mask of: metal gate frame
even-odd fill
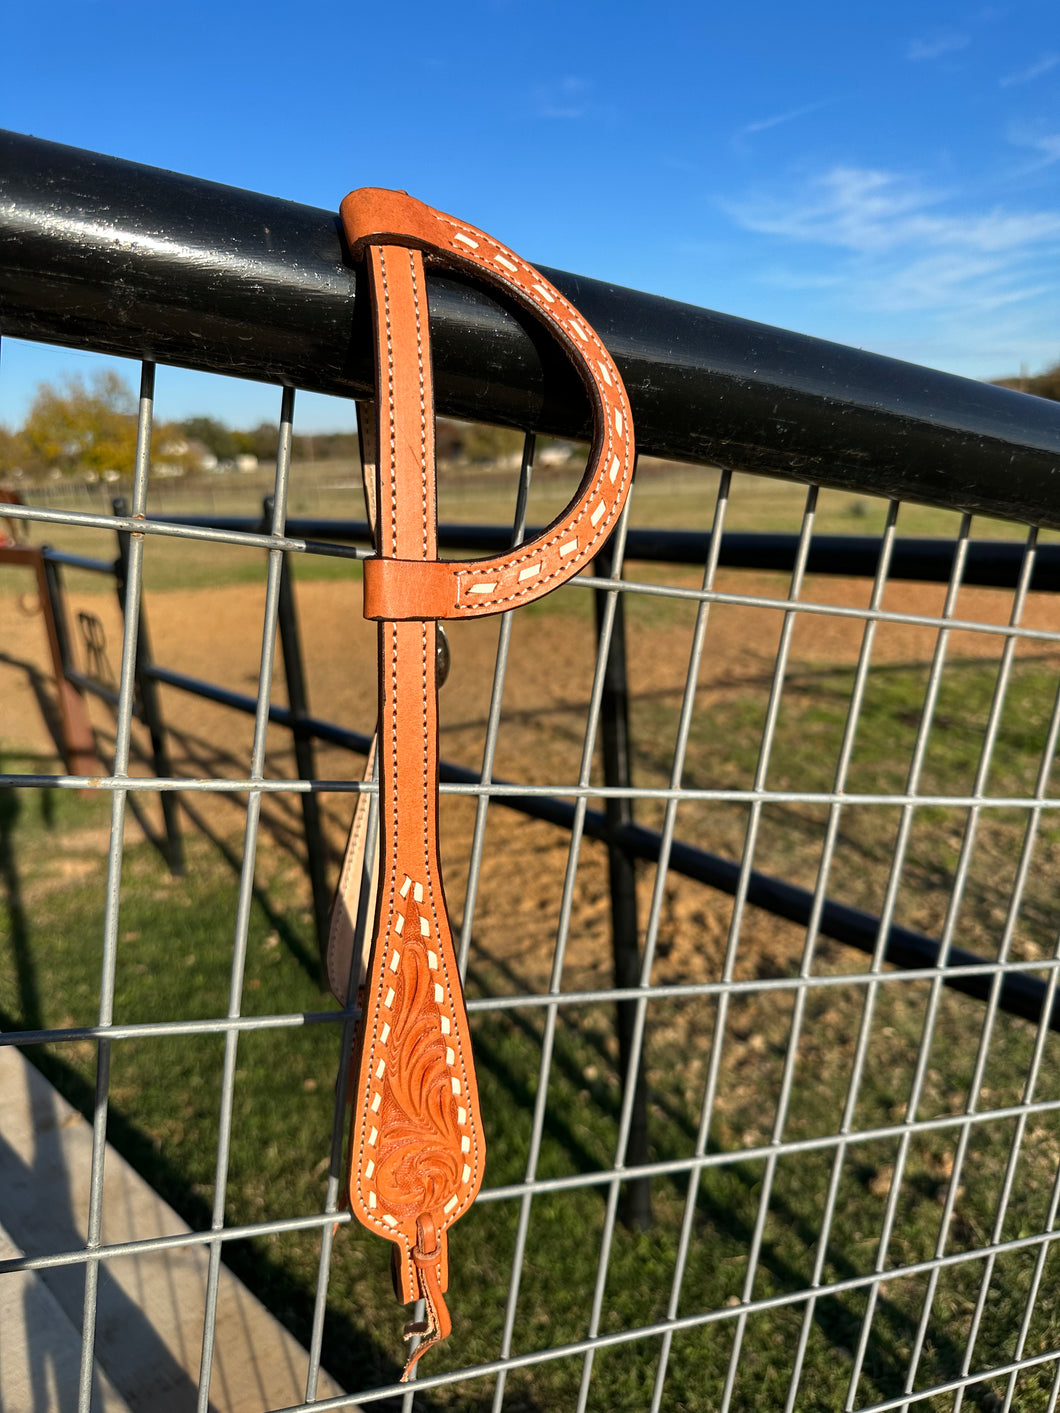
[[[1022,1391],[1020,1377],[1041,1370],[1053,1378],[1041,1405],[1055,1408],[1060,1390],[1060,1346],[1027,1348],[1060,1208],[1059,1166],[1040,1231],[1004,1236],[1027,1125],[1060,1112],[1060,1098],[1038,1098],[1056,1022],[1060,940],[1051,956],[1021,961],[1009,953],[1043,822],[1060,804],[1049,786],[1060,724],[1060,695],[1051,713],[1035,786],[1027,795],[993,797],[986,786],[1017,649],[1024,643],[1060,644],[1060,631],[1023,625],[1028,597],[1054,569],[1036,527],[1060,525],[1060,498],[1049,483],[1060,460],[1060,411],[1025,398],[828,346],[809,376],[803,362],[813,341],[728,321],[732,340],[692,382],[688,362],[673,358],[663,394],[644,392],[644,420],[626,367],[643,447],[703,457],[725,441],[725,463],[810,480],[784,599],[718,588],[731,474],[722,472],[710,536],[697,542],[704,574],[698,590],[626,577],[627,521],[616,533],[607,570],[586,584],[599,595],[598,645],[578,779],[538,788],[492,780],[511,621],[503,621],[482,765],[475,779],[442,787],[478,800],[460,958],[466,964],[488,810],[494,798],[569,800],[570,845],[549,990],[538,995],[472,998],[472,1015],[536,1007],[545,1017],[526,1178],[485,1190],[478,1201],[515,1203],[518,1214],[502,1337],[495,1358],[446,1373],[423,1373],[414,1391],[390,1384],[316,1402],[334,1227],[348,1219],[339,1210],[344,1085],[338,1086],[328,1188],[324,1209],[242,1227],[225,1226],[225,1192],[240,1034],[257,1029],[340,1023],[348,1056],[354,1011],[246,1017],[240,1011],[261,802],[268,791],[310,793],[326,781],[268,778],[264,757],[285,555],[312,552],[314,545],[289,531],[286,514],[295,392],[284,387],[271,523],[264,531],[178,523],[147,516],[155,363],[143,363],[133,492],[126,517],[27,507],[4,510],[30,522],[122,530],[128,534],[125,613],[113,769],[102,781],[78,775],[1,777],[12,788],[105,788],[112,802],[98,1025],[0,1035],[0,1043],[25,1046],[93,1040],[98,1052],[90,1213],[85,1247],[0,1263],[0,1272],[84,1266],[85,1290],[80,1413],[89,1409],[99,1265],[139,1251],[198,1242],[210,1252],[198,1409],[208,1408],[218,1282],[225,1242],[298,1229],[319,1230],[321,1254],[303,1408],[339,1408],[403,1397],[407,1404],[449,1384],[493,1380],[493,1407],[502,1408],[509,1373],[558,1359],[581,1361],[578,1409],[589,1406],[596,1355],[631,1342],[653,1351],[651,1408],[665,1408],[667,1367],[675,1337],[717,1326],[732,1338],[719,1407],[740,1406],[739,1360],[749,1322],[789,1308],[802,1311],[784,1407],[815,1407],[799,1379],[820,1302],[845,1294],[865,1297],[844,1404],[852,1410],[960,1405],[982,1387],[1002,1389],[1006,1409]],[[267,552],[268,566],[252,750],[244,777],[225,782],[130,774],[144,543],[147,535],[257,547]],[[116,1025],[113,1016],[125,816],[132,791],[230,790],[247,795],[247,814],[227,1012],[192,1022]],[[225,1037],[213,1209],[209,1229],[185,1237],[105,1247],[101,1237],[111,1047],[128,1038],[211,1032]],[[601,784],[592,775],[622,599],[633,594],[694,603],[696,617],[668,787]],[[682,780],[712,605],[746,604],[781,616],[780,634],[753,785],[743,790],[689,789]],[[609,842],[627,859],[636,852],[637,832],[624,808],[642,797],[664,802],[664,824],[647,849],[657,865],[637,969],[617,986],[564,992],[562,977],[590,799],[605,801]],[[538,1174],[557,1027],[578,1006],[623,1003],[625,1075],[612,1165],[554,1179]],[[652,973],[669,870],[687,846],[676,833],[680,805],[695,800],[742,804],[749,819],[741,859],[706,879],[735,897],[722,972],[709,982],[653,986]],[[821,613],[862,623],[862,641],[833,789],[814,792],[770,788],[768,777],[797,622]],[[582,1340],[514,1353],[520,1282],[535,1196],[596,1188],[606,1200],[597,1274]],[[630,1162],[649,1002],[710,996],[717,1007],[694,1149],[681,1159]],[[901,623],[933,630],[936,644],[905,790],[854,795],[845,786],[878,627]],[[664,1174],[688,1182],[666,1317],[618,1331],[604,1328],[609,1263],[625,1190]],[[719,1149],[712,1133],[729,1010],[743,997],[773,992],[791,998],[792,1016],[769,1141]],[[815,973],[815,948],[829,929],[828,885],[844,810],[896,809],[901,821],[881,917],[846,921],[863,932],[872,961],[863,972]],[[974,787],[964,795],[923,793],[921,773],[952,638],[957,632],[990,636],[1002,646]],[[682,1287],[695,1235],[697,1191],[707,1169],[758,1161],[764,1174],[739,1297],[731,1305],[681,1314]],[[835,1131],[809,1140],[784,1137],[809,998],[820,987],[859,987],[864,998],[843,1118]],[[891,497],[867,608],[839,606],[804,596],[821,545],[813,533],[819,483]],[[943,931],[927,959],[894,951],[904,940],[893,914],[914,819],[925,807],[961,810],[965,818]],[[776,1174],[785,1159],[831,1154],[831,1169],[809,1280],[783,1293],[755,1296]],[[898,1122],[868,1131],[855,1123],[874,1008],[883,991],[929,981],[911,1089]],[[980,821],[991,810],[1019,810],[1027,823],[995,958],[962,955],[954,940]],[[829,1240],[849,1151],[865,1141],[898,1145],[872,1270],[843,1280],[826,1277]],[[902,546],[896,535],[903,496],[962,510],[961,530],[943,555],[947,598],[941,613],[902,613],[884,607],[884,593]],[[958,982],[985,1001],[976,1075],[962,1112],[918,1118],[943,990]],[[957,1147],[933,1255],[912,1263],[893,1258],[891,1248],[911,1145],[932,1133],[953,1133]],[[754,870],[756,840],[765,810],[781,802],[827,810],[815,887],[797,900]],[[570,433],[579,427],[562,371],[534,364],[547,389],[526,394],[526,337],[511,314],[478,300],[509,347],[518,347],[484,416]],[[949,1250],[960,1177],[978,1125],[1011,1123],[1013,1139],[988,1240]],[[861,1384],[881,1293],[889,1281],[922,1279],[926,1293],[898,1392],[863,1403]],[[988,554],[987,575],[1007,577],[1015,592],[1006,626],[959,617],[959,594],[981,550],[971,538],[973,510],[1004,514],[1030,526],[1015,564]],[[917,1387],[937,1284],[948,1268],[978,1262],[984,1273],[961,1359],[950,1377]],[[732,387],[741,347],[767,337],[794,427],[779,414],[748,438],[762,386],[734,413],[726,435],[701,427],[704,390]],[[40,294],[54,265],[30,249],[36,280],[12,272],[0,320],[4,332],[114,352],[113,329],[78,327]],[[791,976],[746,980],[737,976],[738,947],[748,904],[770,907],[807,927],[802,963]],[[978,1368],[975,1350],[998,1260],[1015,1251],[1034,1255],[1026,1302],[1007,1360]],[[981,1108],[977,1094],[1000,1011],[1018,1008],[1038,1026],[1019,1104]],[[646,298],[594,290],[587,313],[622,352],[626,317],[678,344],[701,313]],[[137,168],[132,188],[128,165],[7,138],[1,155],[92,171],[149,197],[174,182],[164,206],[184,198],[183,180]],[[461,310],[478,299],[438,281],[441,398],[460,412]],[[334,377],[348,390],[365,390],[327,361],[278,368],[274,349],[288,331],[272,322],[266,375],[316,387]],[[202,342],[190,358],[179,327],[160,334],[147,307],[140,325],[120,331],[126,344],[202,365]],[[911,451],[909,393],[915,387],[925,411]],[[328,307],[357,304],[350,280],[330,290]],[[98,268],[83,276],[101,310],[109,297]],[[274,228],[313,222],[272,202]],[[15,201],[16,224],[35,230],[33,203]],[[236,276],[223,288],[234,310],[245,292]],[[230,347],[219,333],[208,357],[223,365]],[[148,256],[125,278],[151,285]],[[198,202],[218,204],[217,190],[201,184]],[[680,419],[663,415],[681,398]]]

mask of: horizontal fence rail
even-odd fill
[[[354,397],[370,395],[372,368],[367,300],[346,257],[336,214],[8,132],[0,132],[0,327],[11,336],[61,343]],[[541,266],[603,337],[627,384],[642,453],[727,465],[841,487],[1060,527],[1054,482],[1060,471],[1060,406],[1047,401]],[[428,273],[438,412],[574,437],[587,435],[590,409],[568,362],[518,309],[453,274]]]
[[[794,534],[729,531],[719,542],[718,566],[790,574],[796,560],[800,537]],[[874,576],[881,556],[881,540],[871,536],[816,535],[806,558],[806,573],[856,578]],[[626,560],[702,566],[711,552],[711,532],[682,531],[630,528],[626,538]],[[927,537],[896,537],[888,563],[889,579],[946,584],[953,571],[954,541]],[[1019,541],[980,540],[969,543],[961,578],[966,585],[1013,588],[1017,585],[1026,550]],[[342,553],[341,544],[371,544],[368,522],[290,517],[287,521],[287,536],[304,540],[306,548],[318,553]],[[503,550],[510,543],[510,531],[500,526],[449,523],[438,527],[438,541],[442,549],[471,551],[483,556]],[[1060,591],[1060,545],[1044,544],[1037,549],[1029,588],[1035,591]],[[165,515],[156,524],[201,525],[242,535],[253,533],[259,523],[248,517],[185,517]],[[543,526],[530,526],[527,536],[542,534]]]

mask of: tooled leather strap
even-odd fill
[[[425,1299],[427,1320],[405,1331],[424,1338],[406,1368],[449,1330],[447,1229],[469,1208],[483,1179],[484,1143],[464,1002],[441,885],[437,839],[437,746],[436,619],[489,615],[540,598],[579,571],[615,528],[634,470],[630,409],[620,376],[603,343],[568,301],[534,269],[494,239],[401,193],[365,188],[345,198],[340,211],[353,255],[366,259],[371,287],[377,358],[378,422],[377,556],[365,562],[364,613],[379,623],[379,755],[380,875],[378,907],[366,976],[351,1125],[350,1208],[363,1224],[397,1244],[396,1279],[402,1300]],[[585,475],[571,504],[537,539],[491,559],[467,562],[437,560],[433,397],[424,259],[475,271],[525,304],[567,348],[594,402],[594,439]]]

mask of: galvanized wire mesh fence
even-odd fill
[[[208,1252],[196,1407],[210,1407],[222,1258],[249,1243],[289,1267],[284,1296],[269,1295],[305,1341],[303,1407],[542,1408],[1055,1408],[1060,1382],[1055,1241],[1060,1189],[1060,1096],[1056,1067],[1059,839],[1051,772],[1060,722],[1056,611],[1035,576],[1050,548],[1028,527],[1005,590],[967,582],[983,552],[964,513],[950,540],[948,578],[938,592],[891,577],[911,508],[890,500],[863,584],[816,573],[823,494],[811,485],[797,514],[790,572],[726,569],[733,506],[747,493],[728,472],[702,474],[698,495],[710,530],[695,577],[628,558],[640,489],[611,545],[607,570],[568,588],[560,623],[521,644],[518,620],[503,616],[472,731],[453,727],[463,764],[441,786],[450,817],[468,806],[446,861],[482,1081],[491,1166],[474,1212],[453,1232],[455,1333],[408,1391],[396,1384],[395,1317],[377,1277],[386,1255],[360,1242],[340,1205],[346,1079],[355,1015],[324,1003],[275,1010],[248,1004],[248,967],[262,951],[253,920],[262,878],[277,867],[261,838],[263,807],[308,793],[348,805],[355,769],[308,779],[269,746],[283,563],[315,552],[287,527],[295,393],[283,391],[270,525],[261,530],[169,521],[148,514],[154,368],[142,365],[135,472],[127,516],[16,505],[11,514],[37,527],[128,532],[121,663],[103,777],[12,769],[0,783],[9,791],[105,789],[111,803],[100,937],[97,1010],[90,1023],[31,1024],[9,996],[1,1041],[33,1055],[92,1045],[92,1163],[84,1241],[0,1261],[0,1275],[84,1269],[79,1411],[91,1408],[100,1271],[139,1254],[196,1245]],[[157,537],[266,551],[252,735],[239,769],[158,776],[135,738],[143,563]],[[130,1020],[115,1001],[135,889],[123,879],[129,805],[172,793],[185,802],[227,794],[243,808],[231,922],[213,932],[229,973],[209,1012]],[[118,1119],[148,1126],[126,1084],[113,1096],[114,1055],[171,1043],[218,1037],[209,1080],[213,1158],[191,1230],[123,1243],[104,1239],[107,1145]],[[244,1172],[248,1048],[284,1034],[289,1058],[323,1032],[335,1096],[294,1165],[319,1175],[318,1189],[278,1187],[254,1208]],[[600,764],[600,737],[628,712],[624,779]],[[515,670],[558,687],[518,716],[506,693]],[[524,457],[513,535],[525,532],[533,438]],[[628,702],[615,704],[617,646],[628,654]],[[179,726],[181,698],[163,686],[165,722]],[[632,917],[634,953],[607,954]],[[347,1392],[319,1398],[322,1366]],[[775,530],[779,512],[762,496],[752,502]],[[594,626],[579,609],[587,589],[598,601]],[[290,1098],[275,1075],[275,1125]],[[870,466],[857,515],[872,513]],[[167,1136],[174,1166],[185,1161],[180,1140]]]

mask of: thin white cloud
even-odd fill
[[[1031,82],[1047,73],[1060,64],[1060,53],[1050,51],[1042,54],[1039,58],[1023,69],[1002,77],[999,86],[1006,87],[1021,85]]]
[[[1060,160],[1060,132],[1048,135],[1044,135],[1035,139],[1032,144],[1039,152],[1047,165]]]
[[[848,308],[893,314],[917,311],[983,313],[1060,295],[1060,284],[1055,273],[1060,252],[1060,209],[966,209],[956,193],[933,189],[902,175],[867,168],[835,167],[786,195],[765,193],[723,206],[742,229],[779,239],[789,245],[799,270],[787,278],[789,287],[832,289]],[[775,264],[764,278],[778,284]]]
[[[563,120],[579,120],[593,115],[595,107],[591,100],[591,82],[580,77],[568,75],[550,83],[537,86],[534,92],[534,107],[538,117]]]
[[[928,35],[911,40],[907,50],[907,57],[910,61],[919,62],[929,61],[967,48],[971,42],[971,35],[961,31],[936,31]]]
[[[812,181],[807,189],[792,198],[761,196],[740,202],[725,203],[725,209],[746,229],[799,241],[842,247],[859,254],[880,254],[911,246],[990,251],[1013,250],[1060,235],[1060,211],[1009,211],[999,207],[979,214],[939,209],[947,199],[947,192],[929,190],[911,180],[880,170],[837,166]]]
[[[834,289],[846,283],[844,276],[838,273],[833,274],[798,271],[782,266],[776,266],[763,271],[761,279],[773,287],[795,291],[814,291]]]
[[[781,126],[817,111],[829,104],[832,99],[823,99],[773,116],[750,123],[739,130],[738,136],[745,137],[769,130]]]
[[[1046,133],[1016,127],[1010,133],[1010,140],[1018,146],[1028,148],[1036,154],[1036,158],[1024,168],[1024,172],[1033,172],[1049,166],[1060,160],[1060,132]]]
[[[972,307],[982,314],[1042,297],[1051,291],[1048,282],[1019,279],[1019,270],[1011,270],[1003,259],[948,252],[907,263],[880,275],[867,286],[864,302],[866,308],[885,313],[914,313],[918,311],[942,311]]]

